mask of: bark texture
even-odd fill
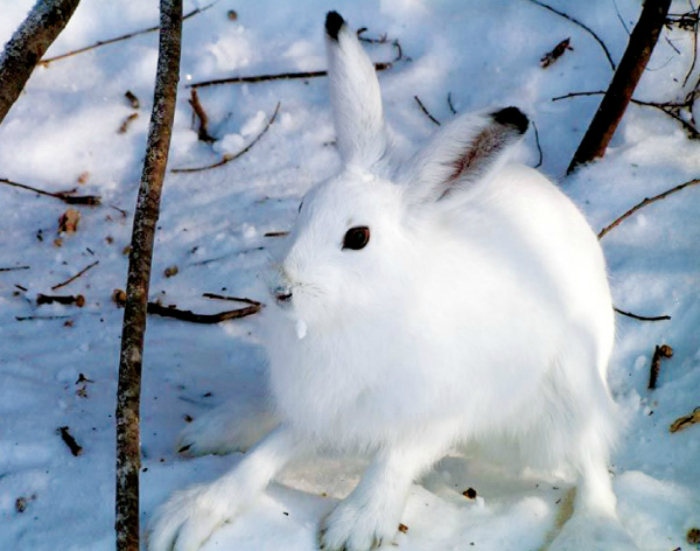
[[[141,375],[148,295],[152,262],[154,238],[159,213],[161,193],[166,167],[175,111],[181,50],[182,0],[160,0],[161,12],[158,65],[153,105],[146,153],[134,219],[122,335],[116,415],[117,443],[116,518],[115,524],[117,551],[139,551],[139,501],[140,433],[139,427]]]
[[[614,75],[610,85],[592,121],[567,170],[567,174],[571,174],[581,165],[604,156],[607,147],[630,101],[636,87],[651,56],[667,16],[671,0],[645,0],[640,17],[630,37],[627,48]]]
[[[0,59],[0,124],[4,119],[7,113],[19,96],[37,64],[47,50],[67,24],[81,0],[37,0],[35,6],[7,44]]]

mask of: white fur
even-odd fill
[[[596,237],[577,208],[552,183],[532,169],[506,164],[507,146],[470,172],[469,163],[456,164],[482,129],[494,132],[506,146],[517,141],[512,127],[498,123],[488,114],[461,116],[442,129],[413,161],[390,172],[385,164],[387,142],[376,75],[352,32],[343,26],[338,41],[328,40],[331,87],[340,150],[346,165],[344,172],[308,192],[279,269],[279,283],[294,294],[290,303],[268,326],[271,390],[282,424],[231,472],[211,485],[198,487],[176,495],[160,508],[152,524],[151,551],[195,550],[220,523],[233,517],[243,502],[252,499],[287,461],[307,449],[364,450],[374,457],[358,487],[323,522],[319,541],[326,551],[365,551],[395,536],[410,483],[453,448],[468,444],[491,456],[549,470],[570,469],[579,479],[574,520],[563,538],[586,538],[573,528],[585,518],[595,516],[615,524],[615,500],[606,466],[616,430],[615,409],[605,379],[613,342],[614,320],[603,255]],[[363,250],[342,250],[344,234],[353,226],[369,226],[370,242]],[[218,449],[215,435],[197,450]],[[219,437],[231,450],[236,436],[229,433]],[[272,427],[276,415],[267,411],[265,420]],[[302,339],[296,332],[300,323],[305,329]],[[565,539],[554,545],[569,550]],[[455,176],[455,165],[465,169]]]

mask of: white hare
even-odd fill
[[[216,481],[175,493],[155,514],[150,527],[150,551],[194,551],[259,493],[290,459],[316,449],[361,450],[373,457],[356,489],[322,522],[318,544],[326,551],[367,551],[395,537],[412,482],[455,447],[472,445],[525,466],[572,470],[578,478],[574,517],[553,546],[558,549],[599,549],[585,540],[589,518],[602,519],[603,530],[616,526],[616,503],[606,465],[616,432],[615,409],[605,379],[614,338],[613,311],[601,247],[581,213],[555,186],[533,169],[506,163],[508,152],[528,128],[528,119],[515,107],[458,117],[444,126],[412,160],[395,165],[374,67],[340,14],[329,12],[326,23],[331,98],[343,171],[306,194],[278,270],[279,286],[274,293],[281,312],[269,329],[269,376],[275,411],[260,413],[261,433],[280,422],[233,470]],[[225,408],[190,428],[180,442],[193,453],[245,448],[257,435],[236,426]]]

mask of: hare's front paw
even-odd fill
[[[150,522],[147,539],[147,551],[196,551],[205,543],[216,529],[233,516],[235,507],[222,498],[213,496],[209,486],[199,485],[175,493],[163,504],[159,507]]]
[[[183,428],[178,437],[176,444],[176,449],[180,454],[191,457],[209,454],[225,454],[235,452],[244,452],[256,443],[277,425],[278,421],[271,409],[261,399],[255,400],[249,399],[225,403],[210,412],[204,413]]]
[[[390,512],[378,510],[373,507],[356,507],[349,498],[337,506],[323,521],[319,536],[320,549],[324,551],[369,551],[391,541],[398,531],[398,522]]]

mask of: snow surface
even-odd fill
[[[544,157],[541,170],[560,179],[600,99],[588,97],[552,102],[551,98],[574,91],[605,89],[613,72],[597,43],[579,27],[525,0],[458,1],[398,0],[367,1],[241,2],[225,1],[185,22],[181,85],[169,166],[199,166],[239,150],[260,131],[279,100],[282,104],[278,122],[247,155],[220,168],[195,174],[169,174],[165,185],[150,297],[207,313],[231,306],[201,298],[203,291],[269,300],[266,276],[271,251],[281,241],[263,234],[290,228],[302,193],[339,168],[325,79],[207,88],[199,92],[218,142],[212,147],[197,141],[184,84],[213,77],[324,69],[322,26],[326,10],[337,9],[356,27],[367,26],[369,35],[399,38],[406,58],[380,76],[388,119],[404,143],[421,143],[434,128],[413,101],[416,94],[438,119],[449,119],[448,92],[458,111],[516,104],[536,121]],[[122,311],[111,302],[112,290],[125,287],[128,245],[147,132],[157,56],[157,34],[148,34],[38,68],[0,128],[0,176],[58,192],[78,186],[80,193],[102,195],[103,206],[82,209],[79,230],[55,247],[58,218],[68,207],[53,199],[0,185],[0,267],[31,266],[26,270],[0,272],[0,550],[113,550],[114,452],[114,411]],[[688,550],[686,530],[700,524],[700,425],[670,435],[669,424],[700,405],[700,188],[695,186],[641,211],[603,238],[616,306],[642,314],[669,314],[670,322],[641,322],[618,316],[619,330],[609,381],[629,427],[612,464],[620,517],[642,551]],[[143,522],[173,489],[218,476],[239,460],[238,456],[181,459],[172,448],[186,415],[195,417],[229,397],[262,395],[264,354],[256,339],[260,316],[206,327],[158,317],[149,318],[144,367],[142,410],[143,471],[141,478]],[[402,522],[410,528],[397,539],[400,550],[535,550],[545,544],[569,489],[559,483],[471,464],[461,457],[448,457],[414,487]],[[657,110],[631,105],[604,159],[560,184],[599,229],[644,198],[700,175],[700,148],[677,123]],[[363,466],[359,459],[321,458],[293,467],[242,516],[216,533],[204,549],[309,551],[314,548],[317,523],[356,482]],[[48,56],[158,23],[158,3],[101,1],[83,2]],[[684,98],[681,84],[692,59],[693,40],[690,32],[665,30],[636,94],[639,99],[666,101]],[[640,9],[640,1],[551,2],[596,30],[619,61],[631,29]],[[85,294],[86,306],[36,306],[34,298],[98,259],[100,264],[58,292]],[[35,0],[3,0],[0,41],[6,43]],[[663,362],[657,391],[646,391],[651,353],[660,342],[673,346],[674,356]],[[539,59],[567,36],[574,47],[546,71],[539,67]],[[130,89],[140,100],[139,116],[124,135],[115,131],[134,110],[123,96]],[[85,451],[74,458],[55,429],[66,425]],[[535,165],[539,156],[532,131],[518,153],[524,163]],[[392,60],[396,51],[389,44],[367,46],[374,60]],[[69,316],[61,319],[18,321],[16,316]],[[472,486],[480,497],[470,501],[460,494]],[[676,0],[672,12],[688,11],[688,3]],[[178,274],[166,279],[164,269],[178,265]],[[206,3],[184,2],[186,12]],[[239,12],[236,22],[226,16],[231,8]],[[81,373],[92,382],[75,384]]]

